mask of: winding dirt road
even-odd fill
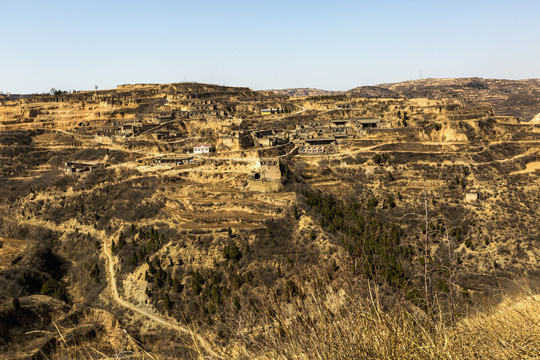
[[[176,331],[193,339],[193,343],[196,349],[199,354],[209,354],[204,358],[215,359],[223,359],[224,357],[214,350],[210,343],[204,337],[187,327],[179,324],[174,320],[158,315],[147,309],[141,308],[121,298],[118,291],[113,256],[111,252],[111,244],[107,239],[105,232],[79,223],[77,228],[81,228],[96,237],[103,240],[102,252],[106,259],[106,274],[108,287],[111,291],[112,300],[121,306],[139,314],[163,326]],[[22,222],[33,223],[58,232],[64,232],[66,229],[51,222],[35,218],[31,220],[16,217],[12,217],[13,221]]]
[[[212,358],[223,359],[202,336],[194,332],[193,330],[181,325],[170,319],[165,318],[150,311],[150,310],[141,308],[121,298],[118,291],[113,258],[110,248],[110,244],[104,242],[102,247],[103,253],[107,260],[107,264],[106,269],[109,286],[113,300],[119,305],[132,311],[140,314],[155,322],[179,332],[183,334],[187,335],[193,339],[199,353],[208,353]]]

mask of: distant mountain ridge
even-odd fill
[[[312,89],[308,88],[298,89],[271,90],[271,92],[295,97],[348,94],[361,97],[408,98],[453,99],[464,102],[489,105],[493,107],[497,115],[517,117],[521,121],[530,121],[536,114],[540,113],[540,79],[514,80],[494,79],[472,78],[431,78],[392,83],[381,84],[373,86],[361,86],[345,91],[328,91],[320,89]]]
[[[279,95],[286,95],[292,97],[317,96],[332,95],[338,95],[343,93],[343,91],[333,91],[320,89],[310,88],[290,88],[286,89],[280,89],[264,90],[262,91]]]

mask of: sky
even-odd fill
[[[346,90],[359,86],[426,78],[473,77],[515,79],[540,78],[540,0],[456,0],[452,1],[390,0],[261,1],[257,0],[185,1],[45,0],[0,0],[0,91],[15,93],[42,93],[54,88],[64,90],[110,89],[126,83],[167,83],[189,81],[235,86],[246,86],[256,90],[301,87],[308,87],[332,90]]]

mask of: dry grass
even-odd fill
[[[463,318],[452,325],[439,318],[438,322],[426,321],[424,316],[406,311],[403,307],[397,306],[395,310],[383,310],[379,304],[377,291],[372,291],[368,298],[342,290],[323,297],[309,296],[293,304],[279,305],[275,303],[269,309],[275,310],[261,315],[260,320],[267,323],[256,331],[233,334],[231,341],[222,348],[221,359],[230,359],[409,359],[413,360],[436,359],[540,359],[540,295],[527,295],[515,300],[508,300],[495,307],[483,308],[482,312]],[[150,353],[138,346],[131,351],[117,352],[113,355],[107,355],[92,346],[86,345],[66,348],[59,344],[59,352],[50,359],[176,359],[183,359],[187,356],[166,356]],[[201,349],[193,348],[187,358],[210,359]]]
[[[366,300],[356,295],[343,293],[324,299],[312,298],[300,304],[296,304],[294,312],[298,314],[295,318],[282,316],[284,312],[278,314],[274,319],[276,331],[263,335],[250,358],[270,359],[448,359],[540,359],[540,296],[528,296],[516,302],[504,304],[463,319],[454,324],[448,324],[444,321],[432,322],[417,320],[418,316],[414,316],[403,308],[398,307],[396,311],[383,311],[375,299]]]
[[[14,259],[23,254],[25,250],[29,245],[31,241],[6,238],[0,237],[0,270],[9,267]]]

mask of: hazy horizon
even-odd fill
[[[169,83],[189,81],[222,85],[249,87],[253,89],[313,88],[344,91],[359,86],[396,82],[425,78],[451,78],[474,77],[516,80],[540,77],[540,31],[540,24],[537,20],[540,4],[536,1],[459,1],[443,4],[426,1],[401,2],[390,0],[376,3],[365,1],[339,1],[331,3],[319,1],[271,2],[236,1],[226,2],[208,1],[203,4],[181,1],[160,1],[151,3],[139,1],[76,3],[64,0],[44,3],[35,1],[8,2],[2,6],[0,30],[4,33],[3,55],[0,59],[0,91],[7,93],[44,93],[51,89],[74,90],[110,89],[126,83]]]
[[[255,91],[299,89],[311,89],[327,91],[345,92],[361,86],[377,86],[386,84],[420,80],[433,80],[456,79],[477,78],[487,80],[500,80],[517,81],[540,80],[539,78],[527,78],[519,79],[485,78],[470,76],[471,77],[453,78],[433,78],[431,77],[427,78],[403,80],[394,82],[381,83],[375,84],[366,84],[360,85],[347,89],[329,89],[309,87],[302,86],[294,87],[286,87],[254,89],[248,86],[240,85],[219,84],[194,81],[172,81],[156,83],[146,83],[136,82],[120,84],[109,88],[104,88],[98,87],[98,91],[105,90],[112,90],[121,85],[135,85],[142,84],[146,85],[157,84],[161,84],[196,83],[201,84],[222,86],[243,87],[250,88]],[[1,91],[2,94],[25,95],[49,93],[52,88],[49,91],[24,93],[5,91]],[[55,88],[53,89],[71,92],[73,90],[80,92],[95,91],[95,88],[81,89],[65,89]]]

